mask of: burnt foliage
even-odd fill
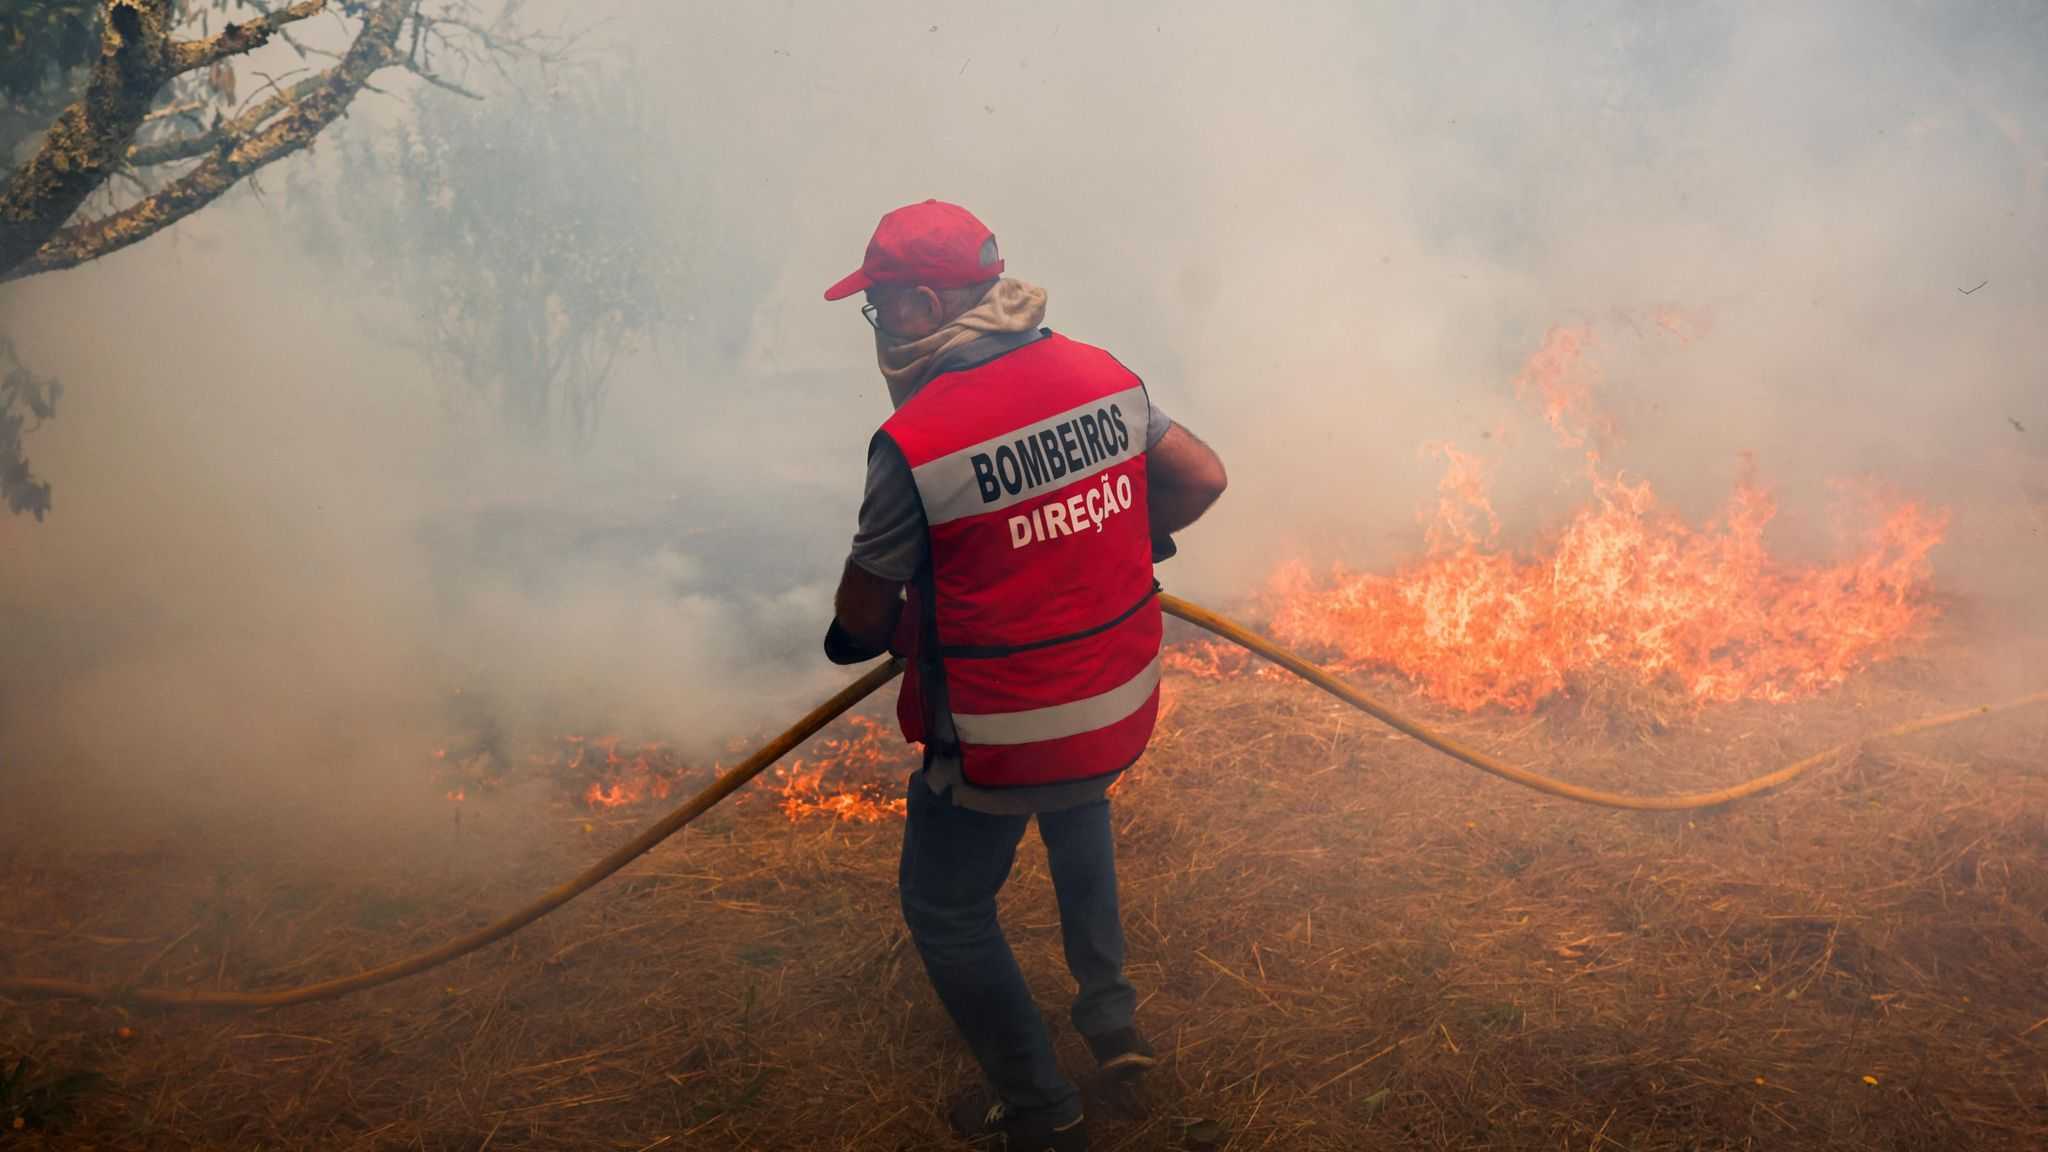
[[[36,478],[25,455],[24,436],[54,416],[62,384],[53,378],[39,376],[20,362],[11,340],[0,336],[0,496],[13,514],[32,514],[40,522],[50,509],[50,486]]]

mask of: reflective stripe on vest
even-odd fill
[[[1152,576],[1144,443],[1149,407],[1141,382],[1103,351],[1050,334],[979,364],[933,378],[881,428],[909,465],[926,518],[931,561],[905,617],[916,634],[903,648],[913,655],[898,709],[907,738],[928,736],[927,721],[942,715],[951,721],[930,731],[954,737],[965,781],[983,788],[1026,787],[1103,776],[1125,769],[1144,750],[1156,716],[1162,622]]]
[[[1060,486],[1095,476],[1127,457],[1132,444],[1142,453],[1144,427],[1131,431],[1127,414],[1145,414],[1149,407],[1142,387],[1132,387],[1107,397],[1075,406],[1020,429],[957,450],[912,469],[930,524],[935,526],[968,516],[1000,511],[1040,496],[1047,485]],[[1105,447],[1108,439],[1115,438],[1118,447]]]
[[[1137,712],[1155,692],[1161,675],[1161,660],[1155,656],[1139,674],[1104,693],[1081,700],[1026,711],[980,714],[953,712],[952,717],[961,740],[982,744],[1013,745],[1068,737],[1111,725]]]

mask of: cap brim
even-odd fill
[[[863,291],[872,286],[872,280],[863,270],[857,270],[827,289],[823,298],[828,301],[836,301]]]

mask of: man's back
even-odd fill
[[[1106,783],[1142,752],[1156,715],[1161,623],[1151,564],[1224,490],[1223,468],[1213,453],[1153,407],[1142,383],[1105,352],[1042,331],[1044,291],[1006,278],[992,232],[962,209],[930,200],[884,216],[860,268],[827,291],[827,300],[865,291],[880,367],[897,410],[871,440],[860,527],[839,585],[826,654],[846,664],[894,650],[908,658],[899,716],[907,737],[925,744],[924,767],[909,781],[899,884],[905,921],[937,994],[982,1068],[988,1085],[959,1095],[947,1112],[957,1131],[973,1141],[1000,1138],[1011,1152],[1085,1152],[1089,1143],[1078,1090],[1060,1071],[1048,1031],[997,922],[996,901],[1024,832],[1036,818],[1058,898],[1065,959],[1078,987],[1071,1018],[1105,1073],[1133,1075],[1155,1062],[1134,1021],[1137,996],[1126,978]]]
[[[1161,623],[1152,576],[1143,445],[1131,434],[1129,418],[1146,407],[1143,384],[1104,351],[1050,335],[1003,356],[932,380],[882,426],[911,471],[925,517],[928,553],[897,631],[897,648],[911,657],[900,715],[906,735],[958,759],[963,782],[985,790],[1032,788],[1114,776],[1138,757],[1149,737],[1156,701]],[[951,739],[932,737],[941,711],[951,720]]]

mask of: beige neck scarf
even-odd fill
[[[896,341],[878,330],[876,339],[879,368],[887,383],[893,407],[901,407],[930,376],[943,356],[984,335],[1023,332],[1037,328],[1044,318],[1047,296],[1043,289],[1016,279],[1000,279],[976,306],[925,337],[907,341]]]

